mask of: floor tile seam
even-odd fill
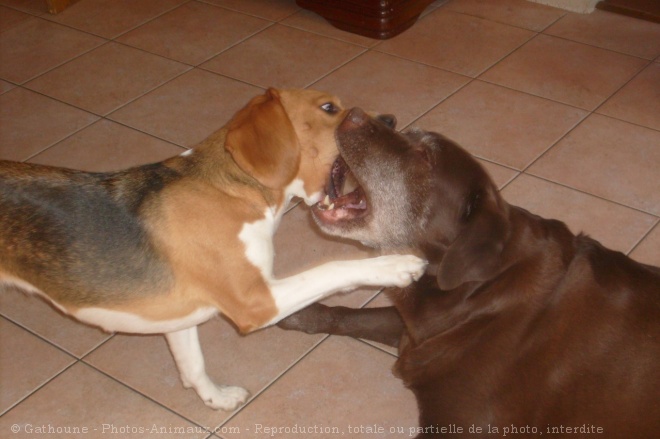
[[[72,360],[69,364],[65,366],[60,370],[30,391],[23,397],[7,408],[2,412],[0,412],[0,418],[18,406],[32,395],[59,376],[74,365],[81,361],[77,356],[67,351],[61,347],[27,327],[18,322],[0,311],[0,318],[4,318],[10,323],[34,336],[67,356]]]
[[[28,83],[59,68],[88,54],[112,42],[110,40],[90,34],[86,34],[88,35],[101,40],[102,42],[71,57],[57,64],[50,67],[43,71],[20,82],[14,82],[2,77],[0,79],[11,83],[17,86],[24,86]],[[34,17],[52,24],[58,25],[60,24],[38,17]],[[70,29],[82,32],[72,28]]]
[[[607,52],[619,55],[622,55],[641,60],[652,62],[656,58],[646,58],[642,56],[620,51],[610,48],[600,46],[590,43],[579,41],[565,37],[546,33],[543,31],[538,34],[551,38],[555,38],[563,41],[570,42],[591,48],[603,50]]]
[[[30,391],[29,393],[2,412],[0,412],[0,418],[12,411],[12,410],[16,409],[39,391],[80,362],[80,360],[76,360],[59,371],[54,375]]]
[[[424,129],[424,127],[422,126],[415,125],[419,120],[423,118],[428,114],[433,111],[449,99],[473,83],[477,79],[472,78],[462,75],[463,77],[468,78],[468,81],[464,84],[458,87],[453,91],[430,106],[427,110],[423,111],[420,115],[415,118],[411,120],[411,122],[397,130],[402,131],[415,127]]]
[[[29,15],[28,17],[24,19],[14,23],[8,27],[2,30],[0,30],[0,39],[4,33],[11,30],[25,21],[31,18],[40,18],[38,17],[33,15]],[[1,6],[8,7],[5,5],[0,5]],[[17,11],[19,12],[26,13],[22,11],[21,11]],[[12,10],[14,10],[13,7]]]
[[[348,336],[336,336],[339,337],[348,337],[368,347],[376,350],[389,356],[394,358],[395,360],[399,358],[398,355],[388,351],[385,349],[377,345],[377,342],[376,342],[361,338],[356,338]]]
[[[182,153],[191,148],[181,145],[148,132],[119,121],[110,118],[111,115],[123,107],[120,107],[103,116],[97,114],[85,109],[35,90],[19,85],[10,90],[8,90],[6,94],[16,89],[22,89],[31,93],[37,94],[45,98],[50,99],[56,102],[86,113],[95,117],[97,119],[77,129],[54,141],[28,157],[19,161],[24,162],[28,162],[37,156],[44,153],[50,149],[55,147],[65,141],[98,123],[104,121],[116,124],[148,136],[154,139],[164,142],[182,149]],[[158,88],[165,84],[161,84],[154,89],[149,91],[145,95],[154,91]],[[127,105],[140,98],[136,98],[125,104]],[[181,74],[189,73],[189,69]]]
[[[477,75],[473,76],[469,75],[465,73],[453,70],[449,68],[435,65],[416,59],[409,58],[403,55],[393,53],[380,49],[381,43],[367,50],[375,52],[385,55],[393,57],[409,62],[415,63],[423,66],[428,67],[452,74],[457,75],[471,79],[475,79],[486,71],[493,67],[494,65],[490,65],[487,69]]]
[[[73,359],[77,361],[81,359],[80,357],[61,346],[50,340],[47,337],[40,334],[34,330],[15,319],[4,313],[0,310],[0,316],[6,319],[13,324],[18,327],[26,331],[32,335],[45,342]],[[20,290],[15,290],[10,294],[25,294]]]
[[[302,88],[308,89],[312,87],[316,84],[330,75],[346,66],[350,63],[354,61],[368,53],[370,49],[362,47],[364,46],[353,45],[363,50],[358,53],[326,72],[310,82],[303,87]]]
[[[592,110],[592,112],[606,116],[608,115],[601,113],[597,112],[610,101],[622,90],[641,75],[652,65],[653,65],[654,61],[650,60],[645,65],[624,83],[599,104],[599,105]],[[616,119],[615,117],[609,116]]]
[[[222,49],[216,52],[211,56],[200,62],[195,65],[195,67],[200,68],[204,64],[212,60],[222,54],[228,51],[253,38],[271,28],[279,23],[274,22],[270,22],[266,26],[253,32],[237,41]],[[214,73],[218,74],[217,72]]]
[[[94,371],[102,375],[125,388],[125,389],[142,397],[180,418],[183,420],[203,429],[209,429],[190,418],[152,397],[146,393],[141,391],[120,379],[105,371],[84,359],[80,359],[79,362],[84,365],[90,368]],[[182,386],[180,380],[177,380],[178,385]],[[212,409],[204,405],[205,409],[212,410]],[[194,391],[191,388],[186,390]],[[201,400],[199,400],[199,401],[201,405]]]
[[[51,96],[39,90],[31,88],[27,82],[22,85],[23,88],[30,91],[55,100],[59,102],[101,118],[105,118],[120,110],[126,106],[147,95],[187,73],[197,68],[184,63],[178,63],[185,66],[185,69],[171,77],[160,82],[141,92],[136,96],[103,113],[99,113],[79,106],[73,103],[67,102],[54,96]],[[160,57],[169,61],[174,61],[163,57]],[[129,46],[125,46],[129,48],[136,49]],[[110,43],[116,44],[118,43],[111,42]],[[149,54],[153,55],[160,56],[155,54]]]
[[[630,251],[626,253],[629,256],[636,250],[647,237],[656,229],[660,230],[660,218],[656,216],[656,221],[649,229],[646,234],[643,235],[633,246]]]
[[[501,25],[507,26],[513,28],[524,30],[536,33],[541,33],[563,18],[568,15],[568,11],[563,11],[562,15],[544,27],[540,30],[532,29],[519,25],[513,24],[487,17],[483,17],[463,11],[456,11],[451,9],[447,9],[448,12],[450,12],[470,17],[475,18],[494,23]],[[441,5],[439,9],[445,6],[446,5]]]
[[[258,88],[265,91],[269,88],[261,85],[255,84],[250,82],[246,80],[231,76],[223,73],[219,73],[202,66],[198,66],[193,68],[193,70],[198,70],[207,73],[229,80],[241,83],[242,84]],[[226,121],[229,122],[229,120]]]
[[[148,18],[133,26],[111,37],[105,37],[86,31],[78,29],[72,26],[71,27],[82,32],[85,32],[98,37],[107,39],[111,41],[114,41],[122,36],[143,26],[185,5],[196,0],[186,0],[183,2],[175,5],[159,13],[155,16]]]
[[[261,387],[256,393],[252,394],[246,403],[238,408],[219,424],[215,428],[216,430],[226,425],[243,411],[245,410],[263,394],[278,382],[286,375],[292,371],[313,352],[319,348],[324,342],[330,338],[330,334],[322,334],[320,338],[314,344],[282,370],[268,382]]]
[[[554,180],[551,178],[524,171],[519,174],[516,179],[523,175],[534,178],[563,187],[563,188],[604,201],[636,212],[653,218],[660,219],[660,215],[653,212],[644,210],[638,207],[632,206],[619,201],[610,199],[603,196],[582,189],[576,188],[562,182]]]
[[[55,101],[59,104],[62,104],[79,111],[82,111],[96,118],[94,120],[57,139],[44,146],[39,150],[35,152],[26,158],[18,161],[23,162],[27,162],[40,154],[73,136],[78,133],[100,121],[103,117],[84,109],[58,99],[28,88],[22,85],[17,85],[16,87],[3,95],[19,89],[40,95],[42,97]]]
[[[529,43],[537,38],[541,34],[538,32],[534,32],[531,36],[517,46],[518,47],[513,48],[479,72],[475,73],[473,79],[477,79],[479,78],[512,55],[520,50]]]
[[[606,115],[596,113],[594,111],[585,110],[578,107],[571,106],[567,104],[562,104],[564,105],[584,111],[587,113],[577,121],[571,128],[567,130],[556,140],[527,164],[524,168],[519,170],[520,173],[537,176],[537,175],[530,172],[530,168],[549,154],[552,149],[553,149],[574,132],[579,127],[594,115],[611,119],[634,125],[636,125],[629,122]],[[648,127],[637,125],[643,128],[653,129]],[[548,100],[552,102],[558,102],[556,101]],[[571,186],[565,185],[567,187]],[[571,188],[576,190],[575,188]]]
[[[589,115],[595,115],[607,118],[613,120],[625,123],[639,128],[646,129],[660,133],[660,126],[659,128],[647,126],[640,123],[618,118],[604,113],[600,113],[594,112]]]
[[[151,51],[147,49],[132,45],[128,43],[114,39],[112,41],[123,46],[143,52],[152,55],[157,56],[166,60],[182,64],[194,68],[203,68],[202,65],[210,61],[225,52],[256,36],[277,24],[276,22],[272,22],[265,20],[270,22],[264,27],[259,29],[221,49],[218,51],[213,53],[198,63],[194,64]],[[117,39],[127,34],[125,33],[117,37]],[[190,0],[194,2],[199,0]],[[137,27],[131,30],[139,29]]]
[[[519,169],[514,167],[508,166],[520,173],[525,173],[536,163],[549,153],[552,149],[560,143],[585,121],[594,113],[589,111],[568,105],[568,107],[574,108],[585,112],[572,124],[574,125],[568,127],[552,141],[550,141],[548,146],[538,153]],[[502,165],[495,160],[494,163]],[[548,101],[557,103],[558,102],[550,100]]]
[[[252,17],[257,18],[268,21],[274,24],[279,23],[284,20],[301,11],[303,9],[296,5],[297,9],[293,12],[279,19],[273,19],[262,16],[242,10],[236,9],[226,5],[222,5],[205,0],[188,0],[191,1],[195,1],[223,9],[229,11],[238,13]]]
[[[539,32],[535,32],[532,36],[516,47],[501,57],[496,61],[492,63],[486,68],[483,69],[478,73],[473,76],[473,79],[478,79],[484,81],[483,76],[508,58],[521,50],[527,45],[538,38],[541,33]]]

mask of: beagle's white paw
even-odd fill
[[[371,273],[374,276],[373,281],[373,285],[392,286],[402,288],[406,287],[415,281],[419,280],[424,273],[427,265],[427,261],[418,257],[411,255],[387,255],[371,259],[374,263]]]
[[[204,392],[198,392],[206,405],[217,410],[232,411],[242,404],[246,402],[250,395],[248,391],[240,387],[232,386],[220,386],[214,385],[214,388]]]

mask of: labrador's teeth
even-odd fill
[[[323,201],[323,205],[328,206],[330,205],[330,200],[329,195],[326,195]]]
[[[335,204],[333,203],[329,205],[328,210],[333,210],[335,206]]]

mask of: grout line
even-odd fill
[[[333,73],[338,71],[350,63],[356,60],[364,55],[369,52],[370,49],[365,48],[361,46],[355,46],[363,49],[363,50],[344,62],[340,64],[326,73],[309,83],[302,88],[307,88],[311,87],[326,78]],[[349,44],[351,43],[346,43]]]
[[[653,61],[650,61],[644,66],[623,84],[597,106],[593,109],[592,113],[608,116],[598,112],[605,104],[611,100],[622,90],[626,87],[643,73],[649,66],[653,64]],[[616,120],[621,120],[620,118]]]
[[[628,256],[637,249],[640,245],[656,228],[660,231],[660,218],[656,217],[656,221],[649,229],[632,247],[626,254]]]
[[[0,418],[4,415],[21,404],[33,395],[73,366],[81,361],[81,360],[71,353],[35,332],[10,318],[4,314],[0,314],[0,319],[3,318],[12,324],[36,337],[40,340],[55,348],[66,355],[70,357],[73,361],[40,384],[35,387],[24,396],[0,413]]]
[[[519,176],[524,175],[542,180],[546,182],[551,183],[582,194],[599,199],[606,202],[610,203],[647,215],[658,218],[660,218],[658,215],[652,212],[646,211],[640,208],[625,204],[621,202],[614,200],[576,188],[567,185],[542,176],[525,172],[521,172]]]
[[[162,403],[145,393],[137,389],[90,363],[84,360],[79,360],[80,363],[88,367],[132,392],[144,398],[180,418],[190,423],[203,429],[207,429],[210,427],[204,426],[173,409]],[[203,404],[200,398],[199,402]],[[204,407],[209,408],[205,404]]]
[[[259,390],[250,397],[248,401],[214,428],[217,429],[224,426],[243,411],[249,407],[256,399],[278,382],[285,375],[291,371],[321,345],[325,341],[331,336],[328,334],[309,335],[311,336],[320,336],[320,339],[316,342],[307,350],[296,359],[288,366],[284,368],[281,372],[276,375]]]
[[[0,317],[4,318],[20,328],[28,332],[34,336],[45,342],[51,346],[73,358],[73,359],[77,361],[82,359],[72,352],[70,352],[65,348],[58,345],[44,336],[38,333],[29,327],[24,325],[23,324],[4,313],[0,312]],[[14,292],[18,294],[23,294],[22,290],[20,289]]]

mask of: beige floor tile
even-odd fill
[[[25,160],[48,147],[96,121],[99,117],[24,89],[17,88],[0,95],[0,158],[19,161]]]
[[[367,47],[372,47],[378,44],[381,40],[374,39],[341,30],[333,26],[321,16],[308,10],[303,9],[280,22],[282,24],[325,36],[338,39],[349,43]]]
[[[190,2],[120,37],[117,41],[172,59],[192,65],[197,65],[207,60],[225,49],[264,28],[268,26],[270,22],[254,17],[220,8],[206,3]]]
[[[226,124],[237,110],[243,107],[253,97],[262,93],[262,89],[248,85],[204,71],[194,70],[186,73],[154,91],[142,97],[110,115],[109,118],[181,146],[191,147],[203,140],[213,132]]]
[[[452,139],[475,155],[508,166],[521,170],[530,164],[585,117],[587,112],[568,106],[512,90],[479,81],[474,81],[431,111],[416,123],[424,128],[440,132]]]
[[[609,248],[626,253],[630,251],[651,228],[657,222],[655,217],[572,189],[530,176],[522,174],[503,190],[502,194],[507,202],[524,208],[547,219],[556,219],[566,223],[574,234],[583,233],[590,236]]]
[[[295,0],[280,0],[276,1],[268,0],[252,0],[248,1],[240,0],[203,0],[205,2],[221,6],[233,10],[253,15],[273,21],[279,21],[291,15],[301,9],[296,5]]]
[[[102,39],[53,23],[37,18],[29,18],[14,26],[2,34],[0,41],[0,78],[17,83],[22,83],[96,47],[103,43]]]
[[[11,90],[16,87],[14,85],[8,82],[0,80],[0,94],[3,94]]]
[[[597,10],[590,14],[570,13],[543,32],[547,34],[604,48],[648,59],[654,59],[660,55],[660,26],[656,23],[632,18],[603,11]]]
[[[347,64],[313,85],[314,88],[328,90],[340,97],[345,107],[359,106],[369,111],[394,114],[398,121],[398,128],[405,127],[449,95],[468,82],[469,78],[379,52],[368,52]]]
[[[29,88],[99,115],[105,115],[182,73],[186,71],[189,67],[179,63],[146,53],[142,51],[111,42],[84,55],[28,83]]]
[[[660,63],[650,63],[648,67],[644,70],[600,107],[597,112],[623,120],[655,129],[660,130]]]
[[[29,162],[77,169],[93,172],[103,172],[123,169],[134,166],[160,161],[172,156],[183,153],[185,149],[116,123],[103,119],[79,132],[32,158]]]
[[[218,385],[234,385],[244,387],[255,395],[274,380],[318,342],[322,337],[274,328],[263,330],[244,336],[239,335],[232,325],[220,318],[216,318],[199,327],[199,332],[207,373]],[[87,357],[85,361],[158,402],[205,427],[213,428],[228,418],[231,413],[212,409],[206,406],[192,389],[185,389],[180,382],[179,374],[163,336],[117,335],[108,342]]]
[[[226,51],[204,64],[203,68],[262,87],[293,88],[303,88],[318,80],[329,71],[345,63],[364,51],[362,47],[281,25],[277,24]]]
[[[464,75],[475,77],[524,43],[535,34],[529,31],[449,11],[439,8],[418,22],[415,26],[403,33],[378,45],[376,49],[388,53],[441,68]]]
[[[78,363],[49,383],[20,405],[0,419],[0,431],[7,432],[13,425],[20,430],[11,436],[15,438],[32,438],[42,436],[61,438],[69,438],[79,436],[91,439],[113,437],[148,438],[152,437],[173,438],[204,438],[208,436],[207,432],[120,384],[86,365]],[[77,428],[81,432],[77,434],[68,434],[66,428]]]
[[[518,171],[496,164],[477,158],[477,159],[486,170],[493,180],[499,189],[501,189],[514,179],[519,173]]]
[[[0,294],[0,314],[19,324],[71,354],[79,358],[83,356],[109,338],[111,334],[105,333],[98,329],[79,323],[72,318],[66,317],[40,298],[28,295],[18,290],[10,289]]]
[[[446,8],[453,11],[475,16],[514,26],[520,27],[538,32],[544,29],[566,14],[564,10],[525,0],[500,0],[496,1],[488,0],[454,0],[447,3]]]
[[[638,245],[630,254],[632,258],[640,262],[660,267],[660,226],[656,226]]]
[[[85,0],[68,8],[56,15],[47,15],[48,19],[55,21],[80,30],[111,39],[152,19],[184,2],[185,0]]]
[[[31,15],[8,7],[0,6],[0,32],[3,32],[20,23],[30,18]]]
[[[73,363],[75,359],[69,356],[9,321],[0,316],[0,389],[0,429],[4,436],[9,434],[8,423],[6,428],[2,428],[4,412]]]
[[[656,215],[660,214],[660,191],[658,191],[658,163],[660,163],[660,133],[655,131],[599,115],[592,115],[553,148],[543,157],[529,168],[529,173]]]
[[[495,83],[588,110],[594,109],[614,93],[647,64],[642,59],[546,35],[539,35],[485,73],[479,78]]]
[[[411,427],[416,428],[418,415],[414,396],[390,371],[396,358],[363,343],[346,337],[332,337],[325,341],[294,368],[275,383],[255,401],[226,425],[240,428],[242,438],[261,438],[271,433],[264,431],[266,427],[279,429],[310,428],[309,432],[303,432],[299,437],[312,438],[326,438],[343,436],[353,438],[389,437],[394,438],[407,437]],[[383,428],[383,433],[372,433],[358,428]],[[294,434],[284,434],[278,437],[298,437]]]

